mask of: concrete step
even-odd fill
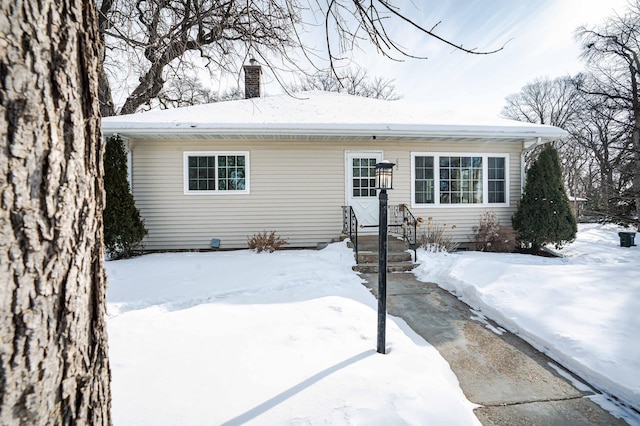
[[[408,272],[414,269],[417,265],[410,262],[388,262],[387,265],[387,272]],[[353,265],[353,270],[361,273],[370,274],[378,273],[378,262],[374,263],[360,263],[354,266]]]
[[[387,242],[387,272],[409,272],[418,265],[412,263],[413,259],[411,252],[407,251],[410,248],[408,243],[402,239],[393,236],[389,236]],[[367,234],[358,236],[358,264],[352,268],[359,273],[378,273],[378,235]],[[350,242],[349,247],[354,248]]]
[[[398,262],[410,262],[414,259],[410,252],[403,251],[405,252],[387,252],[387,263]],[[358,263],[378,263],[378,251],[363,251],[359,250],[358,257]]]
[[[358,247],[359,251],[369,251],[378,252],[378,236],[370,236],[358,236]],[[388,252],[402,252],[408,249],[408,244],[403,240],[393,236],[389,236],[387,243],[387,248]]]

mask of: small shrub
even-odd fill
[[[501,225],[494,212],[490,211],[485,213],[481,216],[479,225],[473,227],[473,234],[474,248],[476,251],[497,252],[509,253],[514,251],[516,244],[516,236],[512,227]]]
[[[433,221],[431,217],[429,217],[425,226],[423,221],[420,217],[417,221],[423,225],[420,225],[427,228],[422,233],[420,238],[419,245],[426,250],[432,252],[453,252],[458,248],[459,243],[455,242],[450,231],[454,230],[456,228],[455,224],[448,228],[447,224],[440,224]]]
[[[271,253],[275,251],[283,248],[283,246],[288,244],[287,240],[283,239],[276,235],[276,231],[271,231],[269,234],[266,230],[261,233],[255,234],[251,237],[248,238],[248,245],[250,249],[254,250],[259,253],[263,251]]]

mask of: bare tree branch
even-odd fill
[[[631,123],[629,148],[632,153],[632,159],[629,167],[631,179],[629,192],[634,204],[634,213],[636,223],[640,229],[640,193],[640,60],[640,0],[636,0],[631,3],[625,12],[606,19],[603,25],[595,29],[580,27],[577,32],[577,37],[582,44],[583,56],[587,61],[593,76],[592,83],[582,90],[586,93],[606,99],[617,110],[625,113]]]
[[[159,95],[170,78],[176,78],[178,71],[188,69],[187,62],[209,68],[212,73],[237,71],[243,59],[254,56],[262,58],[261,62],[273,70],[276,79],[281,80],[274,58],[282,61],[286,69],[301,69],[295,54],[299,53],[317,69],[327,68],[316,65],[326,59],[332,72],[337,78],[337,64],[347,58],[348,52],[364,42],[371,42],[382,55],[390,59],[414,58],[427,59],[424,55],[409,51],[388,32],[390,25],[401,23],[423,35],[467,53],[484,55],[500,51],[503,47],[487,51],[466,48],[435,32],[439,22],[429,28],[413,20],[407,13],[386,0],[315,0],[316,9],[324,17],[325,44],[324,49],[327,57],[314,60],[311,56],[320,54],[306,46],[301,33],[310,24],[302,21],[303,12],[311,10],[312,5],[306,0],[102,0],[98,7],[101,37],[105,42],[104,66],[101,75],[101,102],[103,114],[110,115],[117,113],[113,103],[109,76],[116,75],[129,86],[120,114],[138,111],[144,105],[150,106]]]
[[[337,76],[333,71],[329,70],[320,71],[312,75],[308,75],[294,83],[287,85],[288,90],[294,93],[298,92],[314,90],[347,93],[353,95],[388,100],[396,100],[401,98],[396,92],[392,80],[379,77],[370,78],[366,70],[359,68],[354,69],[350,68],[349,69],[337,72]]]

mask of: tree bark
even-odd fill
[[[634,122],[634,127],[632,135],[634,155],[633,156],[633,168],[632,185],[635,203],[636,228],[639,233],[640,231],[640,111],[636,111],[636,114]]]
[[[632,63],[636,66],[630,66],[630,77],[632,89],[633,100],[632,104],[633,118],[633,127],[631,137],[631,145],[633,150],[632,165],[633,174],[632,179],[632,191],[635,203],[635,213],[636,229],[640,232],[640,89],[637,78],[638,72],[640,72],[640,65],[637,54],[634,53],[635,61]]]
[[[110,393],[105,320],[106,288],[102,226],[102,212],[104,204],[102,158],[103,153],[98,106],[99,37],[97,33],[95,4],[78,0],[13,0],[0,3],[0,202],[0,382],[0,425],[88,424],[93,425],[110,424]]]

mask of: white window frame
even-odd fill
[[[510,203],[509,154],[505,153],[486,153],[454,152],[411,152],[411,208],[466,208],[489,207],[509,207]],[[482,197],[483,203],[440,203],[440,172],[439,163],[440,157],[482,157],[482,186],[483,190]],[[434,157],[434,203],[425,203],[417,204],[415,198],[415,157]],[[505,159],[505,202],[499,203],[488,203],[488,157],[494,158],[496,157]]]
[[[185,151],[183,154],[183,189],[185,195],[221,195],[244,194],[250,194],[250,155],[248,151]],[[245,156],[245,190],[218,190],[218,172],[217,157],[220,156]],[[190,156],[207,157],[216,156],[215,167],[215,174],[216,190],[189,190],[189,169],[188,160]]]

